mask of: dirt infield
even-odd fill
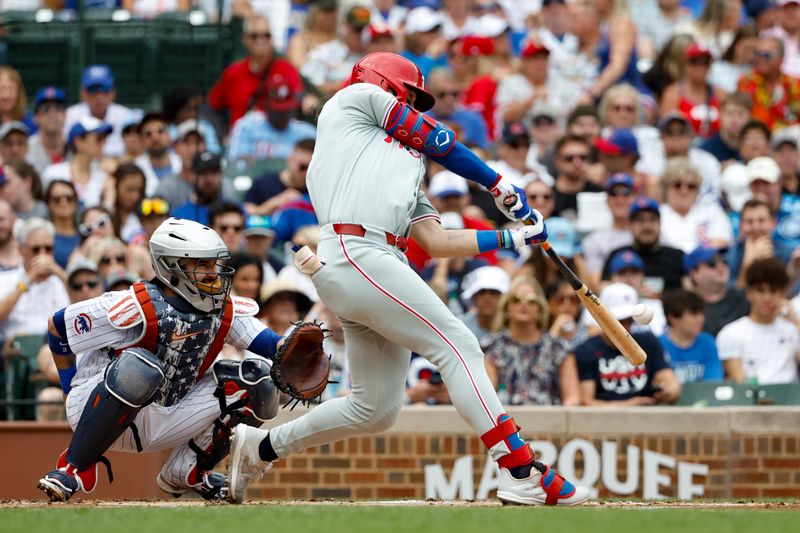
[[[713,501],[709,500],[685,501],[675,501],[609,500],[587,502],[581,507],[594,508],[656,509],[697,509],[724,510],[731,509],[800,511],[800,500],[790,501],[763,501],[749,500]],[[197,499],[183,500],[79,500],[66,503],[52,503],[41,500],[0,500],[0,508],[100,508],[133,507],[177,508],[227,506],[231,505],[223,502],[208,502]],[[495,500],[477,501],[380,500],[368,501],[324,500],[256,500],[244,503],[244,506],[343,506],[436,507],[502,507],[501,503]]]

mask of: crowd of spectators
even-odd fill
[[[242,17],[245,57],[227,66],[207,94],[182,86],[163,96],[161,109],[136,110],[117,103],[115,73],[107,65],[91,65],[83,72],[79,102],[69,102],[61,87],[27,87],[13,66],[0,66],[0,331],[6,347],[18,335],[44,335],[47,317],[60,307],[153,276],[146,249],[150,233],[171,214],[213,226],[229,246],[236,269],[233,292],[259,300],[261,319],[280,334],[306,315],[323,318],[334,333],[326,341],[337,381],[325,398],[348,393],[346,344],[336,317],[320,302],[311,280],[292,265],[291,243],[316,247],[320,229],[304,182],[314,147],[316,114],[332,93],[347,84],[353,64],[367,52],[398,52],[419,66],[437,103],[428,114],[447,125],[489,165],[525,191],[529,203],[545,215],[552,246],[649,353],[646,365],[633,368],[605,336],[541,248],[487,253],[464,259],[431,259],[411,239],[407,255],[410,264],[485,347],[487,369],[504,403],[519,405],[643,405],[676,403],[686,382],[718,380],[755,384],[798,383],[800,336],[800,0],[239,0],[216,2],[114,0],[86,5],[122,8],[143,19],[174,10],[204,9],[211,19]],[[445,228],[487,229],[507,224],[485,190],[429,161],[424,187]],[[450,401],[440,375],[420,354],[413,354],[408,379],[407,402],[434,404]],[[633,307],[639,302],[652,307],[654,319],[647,325],[633,323]],[[59,383],[45,346],[39,359],[44,382]],[[13,9],[62,8],[40,0],[19,0]],[[237,350],[225,349],[225,357],[243,357]],[[393,179],[389,170],[374,179]],[[35,94],[29,107],[25,89]]]

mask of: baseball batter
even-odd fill
[[[68,501],[77,491],[91,492],[97,485],[99,463],[105,463],[111,479],[110,464],[103,454],[109,449],[133,453],[172,449],[172,453],[155,481],[161,489],[176,496],[191,490],[208,499],[224,499],[227,493],[224,475],[211,470],[230,450],[230,428],[239,423],[258,425],[275,416],[278,406],[277,391],[269,378],[270,363],[263,357],[246,359],[241,362],[215,360],[224,342],[266,357],[274,354],[281,339],[254,317],[259,306],[248,298],[229,297],[232,269],[225,265],[229,252],[219,235],[209,228],[192,221],[170,218],[157,229],[149,242],[156,279],[134,284],[129,291],[112,292],[61,309],[50,320],[49,342],[66,396],[67,419],[75,432],[68,447],[59,457],[56,468],[39,480],[39,487],[54,501]]]
[[[522,440],[514,421],[506,414],[485,371],[482,352],[474,335],[456,318],[418,275],[410,268],[403,253],[409,234],[433,257],[472,255],[497,248],[520,248],[548,237],[540,214],[526,206],[524,193],[489,168],[454,137],[453,131],[421,113],[433,107],[434,97],[424,90],[423,78],[416,65],[396,54],[376,53],[365,56],[354,67],[350,85],[331,97],[319,116],[317,144],[308,172],[308,189],[323,232],[317,254],[324,266],[311,277],[321,297],[342,321],[352,382],[352,395],[327,401],[300,418],[267,431],[241,425],[234,430],[229,475],[229,499],[242,501],[246,484],[269,467],[265,464],[298,451],[358,434],[383,431],[392,426],[404,400],[404,387],[411,351],[426,355],[439,369],[457,410],[480,436],[501,469],[498,497],[505,502],[534,505],[575,505],[588,499],[588,489],[574,486],[548,467],[536,461],[530,446]],[[420,189],[425,172],[424,156],[433,157],[448,169],[484,185],[494,196],[496,204],[510,219],[530,219],[534,224],[501,231],[443,230],[437,213]]]

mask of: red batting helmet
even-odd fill
[[[434,97],[424,89],[424,78],[419,68],[409,60],[397,54],[384,52],[376,52],[365,55],[353,68],[350,83],[371,83],[395,94],[400,102],[407,102],[408,91],[412,90],[417,94],[413,107],[422,112],[426,111],[432,108],[435,102]]]

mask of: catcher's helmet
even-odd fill
[[[157,278],[173,290],[194,307],[200,311],[221,313],[224,309],[231,288],[233,269],[227,266],[227,261],[230,256],[228,249],[218,234],[210,228],[194,221],[176,218],[169,218],[156,229],[150,240],[151,261]],[[215,260],[213,271],[189,270],[186,261],[191,259],[206,260]]]
[[[426,111],[432,108],[435,102],[434,98],[424,87],[424,78],[419,68],[409,60],[397,54],[385,52],[369,53],[356,63],[352,71],[350,83],[371,83],[395,94],[400,102],[407,102],[409,89],[417,94],[413,107],[422,112]]]

